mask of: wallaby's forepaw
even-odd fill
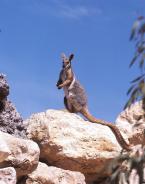
[[[62,88],[58,82],[56,85],[58,89],[61,89]]]
[[[63,88],[61,86],[57,86],[58,90],[59,89]]]

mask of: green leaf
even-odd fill
[[[134,57],[130,63],[129,68],[134,64],[139,55],[138,54],[134,56]]]
[[[139,20],[138,20],[134,22],[131,33],[130,39],[131,41],[134,37],[136,33],[138,26],[139,28],[140,22]]]
[[[145,46],[143,44],[139,46],[138,49],[137,49],[139,53],[141,53],[145,50]]]
[[[136,85],[132,85],[129,89],[128,88],[127,95],[129,95],[135,86]]]
[[[135,88],[131,94],[130,98],[129,99],[125,105],[124,108],[125,110],[128,106],[129,107],[136,101],[139,96],[139,88],[137,88],[139,87]]]
[[[139,64],[140,69],[143,69],[144,63],[144,58],[142,58]]]
[[[145,83],[143,79],[139,84],[139,88],[143,96],[145,95]]]
[[[120,173],[120,168],[118,168],[111,176],[111,181],[115,180],[118,176]]]
[[[145,23],[143,23],[140,28],[139,31],[140,34],[144,34],[145,32]]]
[[[132,102],[131,98],[130,98],[125,105],[123,109],[125,110],[127,108],[131,106]]]
[[[133,104],[136,99],[137,99],[139,92],[139,88],[138,87],[135,89],[134,90],[131,94],[131,97]]]
[[[144,78],[145,74],[142,75],[136,78],[132,81],[130,82],[133,83],[134,83],[140,80],[140,78],[141,80],[143,76]]]
[[[145,17],[144,16],[140,16],[136,19],[141,20],[145,19]]]

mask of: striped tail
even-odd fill
[[[81,110],[82,115],[87,118],[90,122],[96,123],[107,126],[111,129],[115,136],[118,142],[122,148],[128,151],[132,150],[131,149],[130,147],[126,142],[121,134],[119,130],[116,126],[111,123],[107,122],[103,120],[98,119],[92,116],[87,109],[82,109],[84,110]]]

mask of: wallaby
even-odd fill
[[[59,89],[63,88],[64,90],[65,95],[64,99],[64,103],[67,110],[72,113],[80,113],[88,120],[94,123],[96,123],[110,127],[117,139],[122,148],[128,151],[131,150],[130,146],[128,145],[121,134],[119,130],[114,124],[107,122],[103,120],[98,119],[92,116],[88,109],[87,102],[87,97],[84,89],[81,85],[78,80],[76,80],[75,76],[72,69],[71,62],[74,57],[74,56],[72,53],[68,58],[64,55],[66,54],[62,54],[62,68],[59,77],[59,79],[56,85],[58,89]]]

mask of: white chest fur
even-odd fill
[[[73,87],[73,86],[75,82],[75,77],[73,77],[73,80],[69,86],[64,86],[63,88],[66,98],[69,98],[70,95],[72,95],[71,92],[70,92]],[[66,79],[66,74],[67,73],[63,72],[62,79],[63,83]]]

